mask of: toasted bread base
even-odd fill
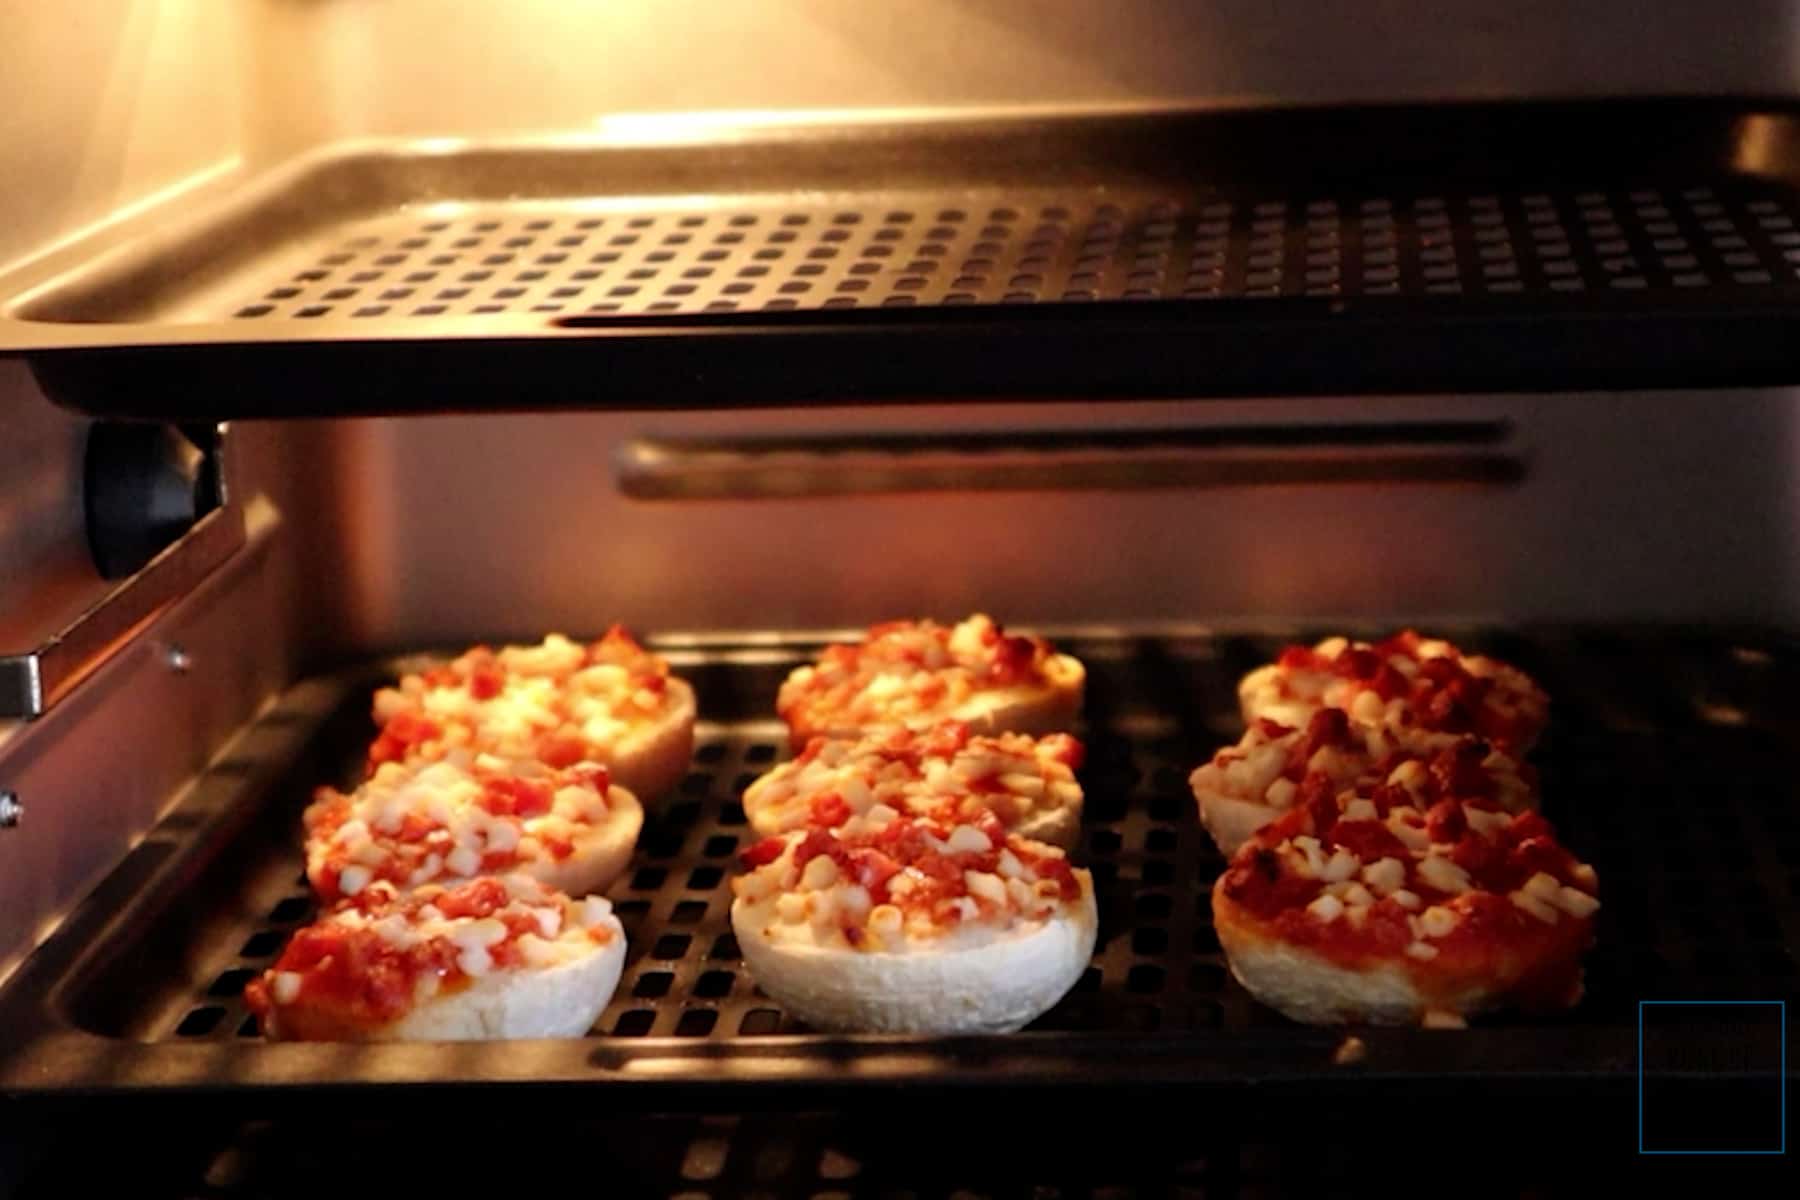
[[[1280,817],[1286,810],[1246,800],[1192,784],[1198,805],[1200,821],[1222,854],[1228,858],[1266,824]]]
[[[574,960],[543,968],[501,971],[485,976],[456,991],[424,1002],[396,1022],[372,1028],[355,1026],[297,1006],[278,1006],[270,1015],[265,1033],[277,1040],[374,1041],[454,1041],[580,1037],[588,1031],[611,1000],[626,958],[626,938],[615,920],[612,939]]]
[[[1297,1022],[1318,1025],[1357,1023],[1397,1025],[1421,1023],[1427,1012],[1448,1008],[1442,1000],[1427,1002],[1403,968],[1391,965],[1361,970],[1345,969],[1303,949],[1221,925],[1215,926],[1233,975],[1257,1000]],[[1473,1011],[1480,1005],[1470,1003],[1453,1006],[1458,1013]]]
[[[1015,1032],[1050,1009],[1078,981],[1091,960],[1096,938],[1097,918],[1091,884],[1084,882],[1084,895],[1073,912],[1061,912],[1037,928],[978,947],[937,951],[922,949],[894,953],[772,944],[741,899],[732,906],[733,924],[744,959],[757,985],[804,1023],[820,1031],[959,1035]]]
[[[615,749],[607,764],[613,780],[633,793],[646,804],[653,804],[677,786],[686,775],[692,760],[697,706],[692,688],[685,681],[671,677],[666,684],[667,707],[662,717]]]
[[[1342,966],[1310,950],[1267,935],[1237,905],[1221,894],[1222,880],[1213,893],[1214,926],[1235,979],[1259,1001],[1295,1021],[1316,1025],[1359,1023],[1386,1025],[1426,1024],[1445,1017],[1460,1018],[1503,1007],[1513,1000],[1514,981],[1498,976],[1490,980],[1442,975],[1428,993],[1419,987],[1417,974],[1400,963],[1385,963],[1359,969]],[[1574,992],[1563,1000],[1570,1007],[1581,998],[1580,972],[1573,972]]]
[[[592,828],[574,841],[573,854],[562,860],[543,859],[518,866],[516,870],[552,888],[577,898],[601,892],[615,880],[628,866],[644,822],[644,809],[632,792],[616,784],[608,790],[609,817],[605,822]]]

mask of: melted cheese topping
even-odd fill
[[[1377,726],[1397,734],[1474,735],[1504,749],[1527,749],[1542,731],[1548,716],[1548,696],[1523,672],[1491,658],[1464,654],[1455,645],[1407,631],[1374,645],[1340,637],[1327,639],[1312,648],[1292,645],[1283,651],[1274,670],[1259,671],[1246,678],[1241,694],[1247,714],[1299,725],[1319,707],[1344,709],[1359,723]]]
[[[1318,791],[1367,805],[1377,788],[1401,788],[1410,804],[1424,808],[1447,796],[1489,805],[1506,814],[1535,808],[1537,785],[1533,768],[1473,737],[1422,738],[1381,725],[1359,725],[1340,709],[1326,708],[1315,711],[1302,730],[1265,719],[1257,721],[1236,746],[1223,748],[1189,777],[1195,793],[1224,796],[1284,812]]]
[[[765,839],[742,854],[748,872],[733,881],[734,892],[773,943],[892,953],[967,948],[1029,931],[1068,913],[1092,886],[1088,872],[1072,868],[1062,850],[1008,834],[990,811],[970,822],[948,825],[930,818],[906,816],[879,805],[832,828],[817,827]]]
[[[976,614],[948,629],[929,621],[901,621],[873,626],[863,644],[828,646],[815,664],[795,669],[784,683],[777,698],[777,711],[799,735],[897,727],[924,729],[943,720],[973,717],[970,707],[998,690],[1039,689],[1049,684],[1048,666],[1055,652],[1042,638],[1009,635],[987,615]]]
[[[556,633],[534,646],[475,647],[445,666],[404,676],[396,687],[377,691],[373,713],[383,732],[370,750],[370,766],[413,758],[436,759],[457,748],[514,760],[535,759],[559,768],[583,761],[607,762],[650,732],[667,710],[668,663],[646,651],[617,626],[595,643],[584,646]]]
[[[561,860],[573,853],[575,842],[611,817],[607,769],[589,762],[558,770],[531,759],[515,763],[457,748],[442,759],[383,764],[350,795],[322,787],[304,815],[308,877],[325,902],[358,895],[379,880],[405,890],[436,881],[509,871],[535,862]]]
[[[1032,816],[1080,805],[1083,796],[1074,774],[1084,751],[1079,741],[1063,733],[1037,739],[1021,734],[971,737],[965,724],[950,721],[927,732],[900,730],[876,733],[857,740],[814,738],[799,757],[768,772],[746,791],[743,803],[754,827],[761,833],[787,832],[811,823],[836,826],[879,805],[901,814],[929,817],[953,825],[991,808],[1009,830]]]
[[[1561,846],[1547,822],[1535,812],[1507,814],[1488,800],[1446,796],[1425,808],[1416,807],[1404,785],[1383,783],[1333,796],[1322,792],[1264,828],[1235,855],[1218,889],[1273,936],[1310,947],[1350,966],[1365,967],[1373,960],[1400,961],[1418,974],[1446,951],[1470,960],[1492,953],[1527,955],[1579,949],[1589,937],[1589,921],[1598,907],[1596,873]]]
[[[597,896],[575,901],[525,876],[477,879],[451,888],[431,885],[403,894],[386,882],[376,882],[295,934],[272,968],[246,986],[246,1004],[266,1022],[275,1010],[304,1010],[309,1015],[294,1022],[302,1030],[377,1029],[399,1019],[420,1003],[497,972],[540,969],[577,959],[624,935],[608,901]]]

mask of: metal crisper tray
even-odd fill
[[[282,1094],[328,1086],[341,1091],[578,1084],[592,1109],[737,1111],[782,1102],[878,1101],[896,1083],[905,1095],[1131,1087],[1185,1090],[1238,1104],[1347,1089],[1358,1096],[1478,1085],[1483,1101],[1580,1104],[1632,1094],[1639,999],[1800,999],[1800,772],[1800,647],[1785,637],[1659,634],[1458,635],[1532,670],[1554,697],[1552,726],[1538,753],[1547,811],[1569,845],[1598,868],[1603,902],[1582,1005],[1552,1020],[1497,1016],[1468,1031],[1362,1030],[1369,1054],[1353,1067],[1332,1064],[1343,1031],[1297,1027],[1251,1000],[1230,978],[1210,922],[1209,887],[1223,865],[1197,824],[1185,774],[1238,731],[1233,682],[1299,630],[1281,636],[1075,636],[1064,640],[1090,667],[1085,827],[1077,857],[1095,872],[1103,929],[1093,965],[1065,1001],[1023,1034],[961,1040],[816,1036],[797,1026],[748,979],[729,930],[730,876],[749,835],[737,798],[751,778],[782,756],[782,728],[767,716],[780,678],[810,651],[804,643],[664,641],[663,650],[696,687],[704,719],[691,773],[646,828],[633,866],[611,892],[631,943],[618,993],[589,1039],[503,1044],[345,1046],[266,1043],[240,1003],[241,990],[314,910],[301,876],[297,813],[315,784],[352,781],[371,733],[367,697],[396,664],[380,662],[301,683],[238,737],[116,871],[0,992],[0,1093]]]
[[[926,396],[1117,397],[1790,384],[1800,379],[1800,113],[1778,101],[1637,101],[1127,114],[669,131],[664,140],[363,144],[328,149],[181,210],[99,235],[0,285],[0,350],[27,354],[51,397],[94,414],[179,419],[418,411],[796,404]]]

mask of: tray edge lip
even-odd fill
[[[1800,94],[1762,91],[1677,91],[1621,95],[1571,92],[1528,96],[1462,96],[1432,101],[1415,97],[1340,103],[1231,96],[1166,103],[1097,103],[1017,109],[885,110],[828,122],[820,112],[817,121],[746,120],[717,127],[730,138],[775,146],[813,139],[901,135],[930,131],[965,137],[985,132],[1019,134],[1046,122],[1070,128],[1118,123],[1193,120],[1245,121],[1342,115],[1505,114],[1561,110],[1589,113],[1684,110],[1742,117],[1774,114],[1800,123]],[[96,269],[108,256],[131,247],[107,244],[114,224],[104,221],[0,272],[0,358],[48,359],[85,351],[305,344],[312,336],[299,328],[261,337],[230,320],[183,323],[164,320],[58,320],[20,315],[19,308],[49,302],[79,274]],[[617,150],[675,151],[706,146],[689,139],[644,140],[609,138],[602,132],[561,131],[472,139],[419,136],[358,135],[334,140],[266,164],[245,164],[193,215],[167,215],[173,200],[128,220],[131,227],[166,235],[198,230],[230,210],[277,194],[283,187],[349,163],[418,161],[450,153],[601,152]],[[469,319],[475,341],[504,341],[507,336],[543,336],[545,322],[523,313]],[[321,340],[327,344],[406,341],[405,335],[354,335],[347,331]],[[676,326],[683,318],[654,318],[645,324]],[[457,339],[427,334],[426,343]],[[1800,188],[1800,166],[1788,180]],[[197,174],[210,175],[222,164],[215,164]]]

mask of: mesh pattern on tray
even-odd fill
[[[1126,189],[917,196],[905,205],[749,205],[700,211],[664,204],[600,213],[572,205],[481,206],[448,218],[392,216],[357,223],[238,303],[237,318],[421,318],[509,313],[644,315],[985,303],[1285,296],[1495,294],[1750,288],[1797,279],[1800,245],[1793,199],[1785,190],[1735,180],[1634,190],[1541,189],[1494,193],[1213,198],[1136,194]]]
[[[1800,823],[1792,749],[1800,721],[1800,659],[1784,649],[1669,643],[1649,652],[1625,642],[1555,643],[1501,637],[1486,644],[1535,674],[1553,696],[1552,728],[1537,752],[1548,814],[1568,843],[1599,870],[1602,902],[1583,1004],[1559,1022],[1631,1024],[1639,998],[1794,998],[1800,929]],[[1211,924],[1209,888],[1224,864],[1199,827],[1185,775],[1238,732],[1234,680],[1279,649],[1279,638],[1071,641],[1091,672],[1083,840],[1077,857],[1094,872],[1101,909],[1101,939],[1093,963],[1072,993],[1033,1028],[1071,1032],[1237,1030],[1287,1024],[1231,981]],[[703,727],[690,774],[647,825],[631,868],[611,892],[632,947],[623,978],[595,1033],[619,1037],[733,1038],[799,1031],[744,972],[728,918],[735,853],[753,839],[737,799],[750,781],[785,753],[780,726],[757,720]],[[158,1034],[183,1039],[257,1038],[259,1030],[240,1002],[241,988],[312,914],[296,848],[277,864],[266,907],[195,959],[216,964]],[[787,667],[780,663],[751,668],[716,660],[676,668],[697,682],[703,712],[754,705]]]

